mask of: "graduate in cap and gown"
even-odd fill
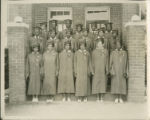
[[[47,26],[47,22],[42,22],[44,23],[40,23],[41,32],[41,36],[43,39],[43,43],[44,51],[46,47],[46,43],[48,38]]]
[[[104,43],[104,48],[108,49],[108,42],[107,38],[106,38],[103,30],[101,29],[99,29],[97,37],[93,42],[93,49],[95,49],[97,45],[97,41],[100,39],[103,39]]]
[[[58,31],[58,21],[56,20],[50,20],[49,23],[49,32],[47,33],[51,34],[52,31],[55,31],[56,35],[57,40],[58,39],[61,39],[60,36],[61,33]],[[49,34],[48,36],[50,36]]]
[[[112,37],[110,43],[110,53],[114,50],[116,49],[116,43],[117,41],[121,42],[119,37],[118,34],[118,30],[112,30]]]
[[[63,48],[63,46],[62,41],[59,40],[56,35],[56,31],[54,29],[50,31],[48,32],[50,32],[49,35],[47,42],[48,43],[51,41],[55,42],[54,43],[54,48],[57,52],[61,52]]]
[[[88,35],[89,31],[89,29],[85,28],[84,27],[83,31],[82,35],[83,34],[81,38],[79,39],[77,43],[78,45],[78,49],[80,49],[80,42],[82,42],[82,41],[86,43],[86,49],[90,54],[92,52],[93,48],[93,42]]]
[[[39,45],[36,41],[33,45],[32,43],[32,52],[28,55],[26,63],[26,80],[29,76],[29,81],[27,95],[31,95],[33,96],[32,101],[34,102],[38,102],[38,96],[40,95],[41,91],[41,83],[43,76],[43,65],[42,56],[39,52]]]
[[[111,82],[111,93],[115,95],[116,96],[115,103],[119,103],[117,102],[123,103],[123,101],[122,96],[127,94],[127,85],[126,80],[128,77],[128,65],[127,52],[124,50],[123,50],[119,41],[117,41],[117,47],[112,53],[111,51],[110,60],[110,66]]]
[[[34,30],[34,34],[33,32],[34,36],[30,38],[28,42],[30,43],[28,43],[29,47],[29,54],[32,50],[32,46],[36,41],[38,43],[40,48],[39,51],[42,55],[44,51],[44,38],[40,36],[40,32],[41,28],[39,27],[35,27]]]
[[[91,73],[93,73],[91,62],[91,60],[90,53],[86,50],[86,46],[85,42],[80,42],[80,49],[77,51],[76,51],[74,59],[74,68],[76,79],[76,90],[75,94],[78,98],[78,102],[81,102],[83,98],[84,102],[87,102],[87,98],[91,93],[91,88],[90,79]]]
[[[66,37],[62,40],[63,48],[64,49],[65,48],[64,44],[67,40],[68,41],[71,43],[71,49],[74,53],[77,49],[77,43],[73,37],[72,36],[72,31],[68,30],[66,30]]]
[[[95,40],[97,35],[96,35],[98,31],[97,30],[97,25],[94,21],[94,23],[91,23],[91,30],[90,30],[88,35],[91,40],[94,41]]]
[[[103,102],[103,97],[106,92],[107,82],[107,76],[109,72],[108,63],[109,65],[109,57],[107,49],[104,48],[104,39],[100,39],[97,41],[96,48],[92,53],[92,61],[93,71],[94,75],[92,81],[92,94],[96,94],[97,96],[97,100],[99,103],[99,101]]]
[[[63,31],[59,33],[59,37],[61,40],[65,38],[67,33],[67,31],[71,31],[73,35],[73,30],[71,26],[72,26],[72,20],[68,19],[67,19],[65,20],[64,21],[66,27]]]
[[[59,69],[58,84],[58,93],[63,95],[63,97],[62,101],[71,101],[70,96],[70,95],[74,93],[74,88],[75,90],[74,85],[74,63],[73,65],[74,61],[74,54],[71,49],[71,42],[69,41],[65,41],[64,44],[64,48],[65,48],[59,55]]]
[[[76,26],[76,30],[74,36],[73,34],[73,38],[77,41],[75,42],[79,42],[79,39],[81,39],[83,34],[83,32],[82,34],[83,26],[82,24],[77,24]],[[78,48],[80,47],[78,46],[77,46]]]
[[[47,95],[48,97],[47,102],[53,102],[54,98],[54,95],[56,95],[56,82],[58,74],[58,54],[54,47],[54,41],[49,41],[47,45],[47,48],[43,55],[43,64],[44,76],[42,90],[42,95]]]

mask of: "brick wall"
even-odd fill
[[[26,53],[25,48],[26,43],[28,34],[28,29],[25,25],[20,23],[16,24],[17,23],[12,23],[8,25],[8,39],[9,57],[9,84],[10,94],[9,98],[10,102],[16,102],[25,101],[26,99],[25,90],[25,57]]]
[[[23,22],[27,24],[29,24],[29,32],[31,35],[32,27],[32,4],[9,4],[8,7],[8,22],[13,22],[15,17],[18,16],[22,17],[23,18]]]
[[[34,4],[33,7],[33,26],[38,23],[42,22],[46,22],[47,20],[47,8],[50,7],[72,7],[73,11],[73,26],[74,28],[76,24],[79,23],[85,24],[85,8],[88,7],[92,7],[105,6],[109,6],[110,8],[110,19],[112,23],[113,21],[113,28],[115,29],[119,29],[119,31],[121,31],[122,25],[122,13],[121,15],[122,11],[121,11],[122,9],[121,4],[107,4],[101,3],[95,4],[97,3],[92,3],[84,4],[86,3],[77,4],[61,3],[63,4],[59,3],[61,4]]]
[[[137,25],[133,25],[132,24],[127,26],[126,31],[127,29],[127,45],[128,49],[129,63],[129,72],[128,89],[128,101],[141,102],[144,100],[145,86],[144,84],[145,80],[145,56],[146,50],[144,49],[145,47],[145,26],[143,25],[138,25],[140,23],[137,23]]]
[[[125,27],[124,27],[127,22],[131,21],[131,18],[134,14],[139,15],[139,5],[134,3],[135,4],[131,3],[126,3],[122,4],[122,35],[123,43],[126,45],[124,46],[128,46],[125,44],[127,44],[126,41],[127,37],[126,39],[127,34],[126,36],[126,31]]]

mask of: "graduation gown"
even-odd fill
[[[26,76],[29,76],[29,81],[28,90],[27,94],[30,95],[39,95],[41,91],[41,77],[43,74],[43,68],[42,55],[39,53],[35,53],[33,52],[29,54],[27,59],[26,66]]]
[[[71,49],[74,53],[77,49],[77,44],[74,38],[71,37],[69,38],[66,37],[66,38],[62,40],[63,50],[65,46],[64,47],[64,43],[67,41],[70,41],[71,43]]]
[[[41,35],[41,36],[43,39],[43,46],[45,52],[46,49],[46,45],[48,37],[48,32],[46,30],[42,30]]]
[[[42,94],[45,95],[55,95],[56,93],[56,78],[58,74],[58,53],[54,50],[50,50],[52,51],[45,51],[43,55],[43,62],[44,66],[43,64],[44,76],[42,91]]]
[[[58,84],[58,93],[74,93],[74,65],[73,67],[74,56],[73,52],[70,51],[72,50],[67,51],[64,49],[59,55],[59,69]]]
[[[57,37],[53,38],[49,38],[47,42],[47,46],[49,41],[53,41],[54,43],[54,47],[57,52],[61,52],[63,49],[62,40],[61,42],[58,38],[57,40]]]
[[[44,50],[44,41],[43,37],[39,36],[34,36],[30,38],[29,41],[28,46],[29,44],[29,52],[33,51],[32,50],[32,46],[33,44],[38,43],[40,47],[40,53],[43,54]]]
[[[74,61],[74,65],[76,80],[76,94],[74,95],[79,96],[86,96],[90,95],[91,90],[90,79],[90,75],[92,71],[91,61],[89,52],[87,50],[83,51],[79,49],[75,54]]]
[[[114,94],[124,94],[125,96],[126,92],[126,77],[125,79],[124,74],[127,74],[128,77],[128,65],[127,56],[127,52],[123,50],[115,50],[111,53],[110,60],[110,74],[112,75],[111,82],[111,93]]]
[[[79,40],[77,44],[78,44],[78,49],[80,49],[79,45],[80,47],[80,42],[85,42],[86,44],[86,49],[90,54],[93,49],[93,44],[92,40],[88,37],[84,37],[84,36],[80,39]]]
[[[93,42],[93,49],[95,49],[97,45],[97,40],[103,38],[102,39],[104,40],[104,48],[108,50],[109,46],[108,48],[109,44],[107,38],[106,38],[103,36],[97,36],[97,39],[96,38]]]
[[[96,36],[95,31],[91,31],[93,32],[89,32],[88,36],[93,42],[95,40],[97,35]]]
[[[58,38],[61,40],[65,38],[66,37],[66,33],[68,29],[69,30],[73,32],[73,29],[71,28],[67,29],[65,29],[61,32],[58,33]]]
[[[82,32],[78,33],[80,32],[76,32],[73,36],[73,37],[75,40],[77,44],[77,49],[79,49],[79,44],[78,44],[80,39],[82,38]]]
[[[101,49],[95,49],[92,54],[92,62],[93,70],[94,74],[92,82],[92,94],[106,93],[104,92],[106,92],[107,78],[107,74],[109,73],[108,68],[108,53],[107,49],[99,50]]]

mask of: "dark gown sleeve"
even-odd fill
[[[59,68],[59,57],[57,52],[56,59],[56,76],[58,76]]]
[[[106,63],[105,70],[107,76],[109,72],[109,59],[108,50],[106,50]]]
[[[95,52],[93,50],[92,55],[92,59],[91,62],[92,60],[91,64],[92,62],[93,73],[95,73]]]
[[[26,60],[26,64],[25,73],[25,78],[27,81],[27,77],[28,78],[30,74],[30,69],[29,71],[30,66],[29,61],[29,54]]]
[[[42,78],[44,74],[44,65],[43,56],[41,54],[41,59],[39,65],[40,63],[40,74]]]
[[[115,75],[115,73],[113,65],[113,60],[114,52],[112,52],[110,56],[110,65],[109,63],[110,67],[109,66],[110,73],[111,75]]]
[[[74,68],[75,78],[77,74],[77,51],[74,56]]]
[[[89,65],[89,76],[91,72],[93,75],[94,73],[92,65],[91,56],[88,52]]]
[[[125,50],[124,54],[125,54],[124,58],[125,64],[124,62],[125,65],[124,70],[124,74],[126,74],[127,76],[125,77],[128,77],[128,69],[129,69],[128,64],[129,66],[128,61],[127,52]]]
[[[74,66],[74,53],[72,53],[72,68],[73,74],[75,77]]]

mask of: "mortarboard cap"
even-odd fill
[[[67,41],[64,42],[64,46],[69,44],[69,46],[71,46],[71,42],[67,40]]]
[[[72,24],[72,20],[71,19],[67,19],[63,21],[66,23],[64,24],[69,24],[67,23]]]

